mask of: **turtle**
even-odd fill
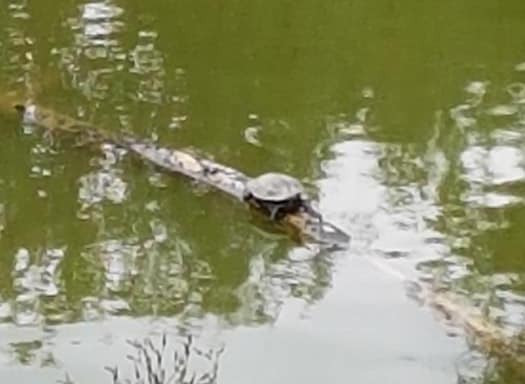
[[[286,214],[295,213],[303,209],[309,212],[314,212],[308,202],[308,197],[301,182],[295,178],[286,174],[274,172],[270,172],[248,180],[245,184],[245,189],[243,193],[243,200],[251,204],[265,212],[271,219],[277,221],[283,218]]]

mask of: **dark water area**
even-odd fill
[[[524,383],[525,369],[508,356],[490,355],[467,328],[415,297],[413,286],[429,286],[454,295],[468,315],[486,320],[517,344],[525,327],[525,88],[524,1],[341,1],[292,3],[288,1],[44,1],[0,0],[0,320],[0,383],[55,383],[68,375],[74,383],[112,383],[111,373],[103,368],[117,366],[122,377],[134,378],[130,340],[151,339],[160,346],[165,334],[170,348],[181,348],[189,334],[198,348],[214,358],[192,358],[190,369],[201,374],[216,370],[218,377],[201,383]],[[158,170],[110,147],[82,148],[23,124],[9,106],[14,94],[114,132],[130,132],[169,147],[189,149],[254,176],[271,170],[293,174],[306,185],[321,213],[353,236],[348,249],[331,251],[298,244],[221,193]]]

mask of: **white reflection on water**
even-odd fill
[[[487,110],[488,115],[499,116],[510,116],[516,114],[519,110],[517,106],[511,105],[497,105]]]
[[[330,273],[332,266],[331,256],[327,254],[319,255],[316,251],[301,247],[293,248],[286,257],[277,261],[271,259],[272,254],[278,252],[275,245],[270,244],[262,249],[260,253],[251,257],[249,276],[235,292],[241,303],[237,311],[228,318],[235,324],[242,324],[259,323],[263,321],[274,322],[280,315],[282,310],[290,301],[293,296],[303,303],[314,303],[323,296],[330,281]]]
[[[473,145],[465,150],[461,155],[461,159],[465,172],[465,177],[469,182],[481,183],[485,185],[494,185],[513,182],[521,180],[525,178],[524,159],[523,151],[519,148],[510,146],[498,145],[489,148]]]
[[[492,192],[488,192],[486,193],[475,193],[467,194],[463,196],[463,200],[473,206],[478,206],[492,208],[500,208],[523,202],[523,198],[507,194]]]
[[[53,308],[53,298],[59,300],[60,288],[60,265],[65,255],[65,250],[62,248],[51,248],[38,252],[33,252],[32,256],[30,251],[24,248],[20,248],[15,255],[15,260],[12,271],[13,281],[13,285],[16,295],[9,315],[12,316],[14,323],[21,326],[38,325],[44,320],[44,313],[48,309]],[[41,301],[45,298],[45,302]]]
[[[2,31],[6,34],[7,40],[7,44],[1,47],[2,55],[2,66],[7,75],[7,84],[21,86],[31,96],[35,90],[33,75],[39,71],[39,67],[35,62],[35,38],[28,26],[32,24],[32,16],[29,10],[29,5],[27,1],[18,0],[12,0],[8,2],[7,11],[7,22],[2,27]]]
[[[103,106],[93,103],[89,108],[103,109],[105,105],[113,105],[112,114],[124,129],[138,129],[129,125],[130,118],[136,113],[150,117],[146,128],[151,129],[155,124],[150,120],[160,115],[159,108],[168,107],[170,111],[161,117],[168,117],[162,124],[174,128],[180,128],[187,119],[186,108],[187,97],[186,82],[186,74],[184,69],[176,67],[172,69],[166,68],[162,51],[158,47],[158,33],[153,29],[140,29],[136,31],[125,27],[129,16],[113,1],[94,1],[81,5],[63,26],[73,31],[73,39],[64,46],[52,48],[52,52],[58,57],[60,66],[64,74],[64,80],[89,100],[104,100]],[[89,117],[97,111],[90,110],[82,112]],[[122,82],[122,75],[127,77],[126,84]],[[145,109],[137,110],[138,105]]]
[[[59,57],[59,63],[65,74],[69,75],[72,86],[82,92],[83,95],[89,99],[107,99],[109,93],[112,74],[119,69],[118,64],[125,56],[119,37],[124,24],[122,20],[123,10],[110,1],[88,3],[79,7],[78,14],[74,15],[67,20],[66,26],[73,30],[73,40],[69,46],[53,48],[52,52]]]
[[[127,244],[118,240],[110,240],[97,244],[97,251],[102,263],[105,276],[105,288],[112,292],[119,292],[129,288],[130,279],[138,274],[137,265],[137,259],[140,255],[140,247],[137,245]]]
[[[471,295],[465,302],[473,308],[482,305],[490,309],[490,319],[503,326],[510,335],[521,330],[525,311],[523,297],[516,294],[509,295],[509,288],[521,279],[505,272],[499,275],[503,285],[494,286],[492,276],[482,277],[473,268],[473,261],[456,254],[458,242],[464,241],[462,247],[475,249],[474,240],[486,231],[504,228],[505,223],[493,219],[482,210],[486,207],[509,208],[522,202],[522,197],[498,188],[522,184],[525,180],[525,164],[523,152],[523,132],[520,128],[520,107],[513,105],[485,106],[484,96],[487,91],[486,82],[475,82],[466,87],[470,98],[449,110],[456,141],[464,145],[458,152],[452,152],[446,147],[442,147],[447,122],[438,117],[434,136],[427,144],[426,152],[414,150],[410,144],[382,143],[368,139],[366,135],[356,136],[332,146],[333,159],[323,163],[323,169],[327,177],[320,182],[322,211],[345,223],[345,228],[353,235],[351,253],[366,258],[369,263],[386,274],[399,280],[414,279],[442,285],[453,291],[453,284],[466,283],[465,291],[460,293]],[[467,183],[459,195],[463,203],[467,203],[462,212],[464,217],[449,217],[447,201],[454,201],[445,183],[450,183],[451,171]],[[493,130],[488,136],[472,130],[481,120],[484,112],[495,117],[516,119],[514,128]],[[336,295],[335,301],[343,307],[343,294],[337,299],[337,281],[342,272],[338,270],[334,276],[334,287],[327,296]],[[352,280],[352,272],[347,272],[342,280]],[[363,299],[370,301],[369,292],[362,291]],[[493,255],[477,255],[475,257],[497,257]],[[441,222],[448,223],[445,227],[435,225]],[[453,180],[457,185],[462,180]],[[476,289],[470,285],[475,281]]]
[[[524,200],[521,190],[525,182],[525,158],[523,150],[525,143],[525,133],[523,124],[525,87],[522,83],[513,83],[503,88],[509,93],[489,102],[480,99],[476,110],[466,107],[476,118],[483,129],[467,129],[461,120],[452,118],[453,123],[446,132],[454,138],[454,145],[461,144],[454,152],[442,146],[453,166],[448,173],[454,175],[441,189],[443,214],[441,221],[450,248],[445,257],[434,265],[434,270],[439,272],[448,289],[459,291],[470,296],[467,300],[473,306],[486,308],[487,316],[510,334],[521,331],[525,313],[524,298],[513,288],[523,283],[523,274],[507,271],[508,265],[495,266],[498,259],[505,256],[498,253],[507,251],[504,244],[494,247],[489,239],[492,234],[505,235],[506,230],[511,240],[515,230],[512,226],[520,224],[509,219],[521,211]],[[462,257],[458,255],[467,255],[468,266],[457,273]],[[441,142],[449,143],[446,137],[442,134]],[[458,108],[452,106],[451,115]],[[458,106],[465,106],[465,102],[460,102]],[[509,94],[512,100],[500,100],[507,99]],[[488,119],[482,115],[491,115]]]
[[[133,97],[138,100],[148,102],[154,104],[160,104],[164,101],[165,93],[165,79],[166,75],[163,55],[157,47],[157,33],[154,31],[139,31],[137,44],[129,53],[129,57],[132,64],[129,70],[129,72],[135,75],[137,80],[137,88]]]
[[[85,4],[81,8],[81,13],[80,18],[82,25],[83,34],[86,38],[86,43],[89,42],[94,45],[98,45],[107,46],[109,41],[109,36],[118,30],[118,29],[122,24],[117,20],[123,12],[123,10],[114,4],[106,2],[94,2]]]
[[[344,382],[344,378],[336,375],[351,371],[353,379],[363,382],[401,381],[402,377],[419,378],[432,377],[433,382],[450,382],[455,377],[454,358],[462,347],[449,340],[442,329],[413,303],[405,298],[403,281],[416,274],[414,267],[418,261],[440,257],[445,250],[441,235],[428,225],[425,220],[437,216],[436,193],[422,194],[420,185],[413,183],[390,188],[384,181],[380,162],[385,155],[402,156],[401,148],[395,144],[377,142],[367,136],[366,114],[358,113],[363,129],[352,131],[352,138],[331,145],[329,159],[322,161],[323,178],[319,180],[320,208],[329,220],[338,224],[353,236],[348,251],[317,255],[330,263],[328,282],[331,288],[323,292],[321,301],[305,302],[302,295],[295,296],[293,291],[273,280],[265,286],[268,291],[258,291],[258,294],[281,297],[279,308],[265,308],[269,312],[273,309],[277,319],[271,330],[262,329],[250,331],[239,329],[230,336],[229,346],[238,353],[230,359],[225,355],[224,378],[232,380],[237,371],[233,366],[242,358],[237,351],[247,348],[275,368],[258,374],[257,382],[317,382],[321,381]],[[314,280],[315,268],[304,263],[305,257],[299,257],[300,265],[277,263],[267,266],[262,256],[253,259],[251,279],[258,282],[271,275],[267,270],[272,270],[282,276],[290,275],[288,280],[292,286],[302,278]],[[347,127],[354,122],[345,124],[329,119],[339,126],[328,128],[348,138]],[[246,367],[240,371],[243,375],[254,369],[254,365],[246,361]],[[433,182],[438,183],[442,170],[438,169],[433,174]],[[288,262],[296,258],[292,250]],[[425,166],[414,160],[414,167]],[[284,344],[288,347],[284,351],[278,347]],[[318,367],[331,367],[327,372]],[[428,159],[435,158],[429,150]]]
[[[94,21],[110,19],[115,18],[119,16],[123,13],[123,9],[111,3],[106,2],[97,2],[87,3],[81,6],[82,10],[82,19],[89,21]]]
[[[107,200],[114,203],[121,203],[127,198],[127,185],[115,171],[96,171],[83,176],[79,180],[79,200],[85,204],[92,205]]]

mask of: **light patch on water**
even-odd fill
[[[36,165],[31,168],[31,177],[47,177],[51,176],[51,170]]]
[[[121,179],[115,170],[106,170],[108,171],[99,170],[80,177],[79,182],[80,185],[78,195],[79,200],[84,203],[90,205],[96,204],[106,200],[116,204],[124,202],[127,197],[127,183]]]
[[[468,115],[471,111],[472,106],[468,104],[464,104],[456,106],[450,109],[450,116],[455,122],[459,129],[463,129],[468,128],[474,126],[477,122],[476,118]]]
[[[246,142],[250,144],[261,148],[262,144],[258,138],[259,133],[263,127],[259,126],[248,126],[244,131],[244,138]]]
[[[519,111],[516,105],[497,105],[487,110],[487,114],[494,116],[511,116],[515,114]]]
[[[11,304],[8,302],[3,302],[0,297],[0,323],[8,322],[8,321],[12,320],[12,311]]]
[[[0,237],[6,228],[6,222],[7,224],[6,217],[6,209],[4,204],[2,203],[0,203]],[[1,184],[1,179],[0,182]]]
[[[31,18],[31,13],[28,12],[27,7],[27,3],[24,1],[20,2],[9,2],[8,6],[9,12],[10,10],[11,15],[14,19],[27,20]]]
[[[52,48],[52,54],[58,57],[58,64],[71,86],[79,91],[89,99],[106,100],[114,85],[112,81],[112,72],[123,70],[122,62],[127,56],[121,45],[120,34],[126,24],[122,21],[123,9],[117,6],[111,1],[91,2],[78,7],[77,12],[63,23],[73,33],[67,46]]]
[[[138,274],[137,260],[141,255],[141,249],[139,245],[129,244],[120,240],[107,240],[96,245],[97,254],[102,263],[105,276],[105,287],[112,293],[124,291],[128,289],[132,278]],[[90,251],[89,255],[94,255]]]
[[[474,145],[466,149],[461,155],[461,162],[465,172],[465,177],[468,181],[485,185],[495,185],[519,181],[525,179],[524,159],[522,150],[513,146],[499,145],[488,148]]]
[[[123,9],[117,6],[111,2],[106,1],[102,2],[93,2],[87,3],[82,6],[82,19],[89,21],[94,21],[105,20],[115,18],[119,16],[123,13]]]
[[[496,129],[490,134],[490,138],[497,143],[503,145],[519,146],[521,143],[523,135],[521,131],[510,129]]]
[[[374,98],[375,94],[373,87],[369,86],[367,86],[362,89],[361,93],[364,99],[370,99]]]
[[[296,304],[303,308],[307,303],[314,302],[323,295],[329,284],[329,272],[332,267],[332,259],[330,254],[319,254],[318,250],[311,250],[305,247],[299,247],[292,249],[286,258],[276,261],[271,259],[271,255],[276,252],[275,245],[270,244],[250,259],[249,276],[235,292],[241,303],[236,313],[227,316],[235,324],[245,324],[256,323],[262,320],[274,321],[281,315],[282,311],[288,311],[290,305],[294,305],[292,298],[296,298]]]
[[[187,115],[173,115],[168,125],[169,129],[179,129],[183,127],[183,123],[187,121],[188,117]],[[171,99],[175,102],[178,102],[182,99],[179,97],[174,97]]]
[[[485,207],[492,208],[500,208],[511,205],[516,204],[523,203],[523,198],[511,195],[500,193],[493,192],[483,193],[476,194],[472,192],[463,198],[464,201],[475,206]]]
[[[437,203],[438,193],[429,189],[423,190],[419,184],[409,184],[402,187],[386,189],[382,181],[381,170],[377,164],[383,156],[404,156],[398,147],[380,144],[364,140],[354,139],[338,143],[331,148],[335,158],[323,164],[323,171],[327,177],[320,182],[322,211],[327,213],[329,218],[337,222],[342,222],[344,227],[351,235],[351,252],[361,254],[368,258],[378,256],[382,258],[407,259],[418,261],[439,257],[443,252],[443,236],[428,226],[424,220],[434,220],[438,215]],[[433,160],[443,158],[435,147],[429,144],[429,150],[424,160],[414,161],[413,165],[414,169],[426,167],[434,184],[439,182],[448,168],[448,162],[442,161],[434,164]]]
[[[369,109],[365,107],[364,108],[360,108],[356,113],[356,119],[361,123],[365,123],[367,119],[369,113]]]
[[[425,249],[428,246],[423,238],[418,234],[410,230],[405,230],[393,228],[387,233],[389,235],[381,236],[372,244],[371,249],[378,251],[386,257],[388,258],[411,257]],[[379,226],[386,226],[390,224],[388,221],[378,219],[375,223]]]
[[[382,200],[384,189],[373,177],[377,172],[377,157],[381,150],[377,144],[369,141],[358,140],[336,143],[331,149],[335,157],[334,160],[326,161],[321,165],[326,178],[320,181],[321,198],[320,207],[322,211],[340,215],[348,223],[348,218],[353,214],[366,214],[375,211]],[[358,205],[352,203],[359,201]]]
[[[27,269],[29,265],[30,261],[30,255],[28,250],[24,248],[20,248],[15,255],[15,259],[14,270],[16,273],[21,272]]]
[[[113,298],[111,299],[103,299],[98,302],[99,307],[104,313],[114,315],[119,315],[125,314],[130,312],[131,308],[129,304],[124,299],[118,298]]]
[[[60,294],[60,265],[65,255],[65,248],[49,248],[37,253],[32,257],[30,251],[25,248],[19,248],[14,257],[15,261],[12,272],[13,280],[13,286],[16,292],[15,300],[10,315],[16,324],[26,326],[39,324],[44,318],[44,312],[48,306],[53,306],[52,300]],[[44,297],[47,301],[41,302]]]
[[[365,134],[366,133],[364,124],[358,123],[352,123],[345,126],[340,129],[340,133],[350,136],[361,136]]]
[[[488,82],[484,81],[472,81],[465,87],[465,91],[471,94],[475,95],[482,96],[486,93],[488,84]]]
[[[520,334],[523,330],[523,325],[525,321],[525,295],[522,295],[515,293],[508,289],[510,287],[519,280],[519,276],[512,279],[512,274],[510,277],[504,276],[499,280],[505,280],[505,283],[497,282],[500,284],[492,284],[496,287],[495,292],[495,297],[501,307],[501,312],[496,318],[497,321],[503,324],[506,329],[515,334]]]
[[[337,185],[357,172],[361,173],[362,180],[356,180],[347,186],[346,191],[352,190],[352,194],[346,193],[349,209],[360,211],[370,196],[377,196],[376,206],[370,206],[367,216],[372,222],[371,228],[366,227],[362,215],[354,217],[354,221],[360,220],[361,229],[368,228],[360,237],[358,231],[351,229],[353,238],[358,237],[359,243],[352,242],[350,253],[364,256],[377,269],[399,280],[411,280],[420,281],[431,285],[440,284],[449,289],[452,282],[463,279],[478,280],[473,276],[471,259],[464,263],[454,254],[454,241],[470,241],[463,246],[472,246],[472,232],[466,227],[463,232],[451,233],[437,231],[432,224],[442,221],[442,182],[448,177],[450,165],[447,155],[440,147],[440,133],[438,128],[435,135],[428,143],[426,153],[417,158],[411,157],[410,149],[396,147],[389,143],[383,145],[375,143],[379,150],[367,152],[357,150],[360,144],[358,140],[347,141],[344,146],[352,149],[345,152],[336,149],[344,147],[341,142],[332,148],[336,156],[329,162],[332,167],[323,169],[332,177],[337,177]],[[475,180],[483,185],[493,185],[523,180],[522,157],[520,149],[510,145],[496,145],[488,149],[475,144],[477,138],[470,137],[468,150],[474,148],[476,162],[484,162],[481,166],[473,161],[469,165],[468,171],[476,172],[482,169],[481,175],[476,175]],[[385,177],[385,183],[394,182],[382,195],[371,191],[380,190],[381,171],[389,171],[389,162],[383,162],[381,169],[363,174],[362,159],[353,159],[337,173],[334,165],[359,152],[363,158],[388,156],[396,168],[391,178]],[[492,319],[499,320],[498,314],[507,321],[520,317],[508,305],[498,311],[492,309]],[[487,231],[502,228],[502,223],[492,223],[478,216],[476,231]],[[484,203],[492,205],[511,203],[510,199],[497,200],[503,196],[484,193]],[[377,187],[370,187],[370,194],[363,193],[366,198],[355,200],[352,196],[356,189],[363,189],[377,182]],[[331,189],[321,195],[328,200],[340,196]],[[465,299],[465,312],[476,303]],[[417,169],[423,170],[428,180],[421,180]],[[343,208],[340,201],[334,208],[334,212]],[[420,268],[424,264],[430,266],[426,273]],[[400,175],[400,160],[406,170]],[[467,316],[481,317],[479,312]],[[334,277],[334,281],[338,281],[339,270]],[[479,301],[487,300],[485,295]],[[454,333],[459,332],[456,325]],[[413,167],[413,173],[407,170]],[[428,184],[432,193],[428,193]],[[410,183],[411,177],[416,182]],[[347,276],[346,281],[353,279]],[[389,256],[394,260],[386,260]],[[472,212],[472,218],[477,216]],[[359,200],[359,204],[352,203]]]
[[[153,238],[157,243],[161,243],[165,242],[168,238],[168,232],[165,224],[159,219],[152,219],[150,222],[150,227],[152,232]]]
[[[465,91],[471,95],[471,98],[468,99],[468,103],[472,106],[476,106],[482,103],[484,97],[487,92],[487,90],[489,83],[486,81],[472,81],[465,87]]]
[[[216,338],[214,320],[209,318],[204,329],[200,331],[196,329],[188,330],[182,322],[174,318],[144,319],[123,318],[102,319],[94,323],[84,322],[64,325],[57,328],[50,329],[3,327],[0,331],[0,335],[7,347],[0,350],[0,378],[9,382],[14,378],[19,382],[33,383],[35,369],[25,369],[19,364],[38,366],[38,382],[51,383],[62,383],[67,378],[76,383],[83,382],[85,378],[98,383],[112,383],[113,368],[118,370],[119,382],[135,382],[137,371],[143,379],[147,375],[160,375],[163,371],[165,380],[184,374],[187,383],[193,375],[201,379],[195,383],[204,384],[216,383],[215,376],[221,365],[224,343]],[[90,357],[86,360],[86,351],[91,351]]]
[[[40,302],[38,296],[35,292],[25,292],[27,293],[22,293],[16,296],[13,309],[13,321],[16,325],[21,326],[34,326],[39,325],[43,321],[43,317],[40,312],[41,310],[40,306]]]
[[[109,35],[112,33],[114,28],[112,23],[99,23],[95,24],[86,24],[84,27],[84,35],[90,38],[99,38],[97,39],[93,39],[95,43],[96,42],[101,41],[100,36]]]
[[[166,179],[164,174],[157,172],[152,172],[148,177],[148,182],[149,182],[151,186],[162,189],[167,187],[169,185],[166,183]]]
[[[506,88],[507,91],[512,98],[515,103],[521,104],[525,99],[525,83],[518,82],[508,85]]]
[[[461,131],[453,134],[460,134],[462,146],[458,158],[448,155],[458,166],[459,171],[456,178],[465,182],[462,186],[455,180],[457,190],[449,191],[442,187],[441,192],[449,203],[442,205],[444,212],[442,218],[448,243],[450,248],[444,258],[427,264],[422,271],[428,267],[429,275],[437,276],[445,289],[458,293],[465,301],[465,307],[485,308],[485,316],[500,327],[502,333],[509,336],[516,335],[522,330],[525,309],[523,296],[513,289],[522,284],[523,276],[514,273],[506,267],[498,266],[504,270],[499,274],[493,270],[487,275],[485,263],[499,263],[494,260],[500,257],[492,243],[492,234],[499,236],[509,236],[511,242],[515,235],[512,228],[516,224],[512,212],[519,212],[524,202],[520,192],[525,178],[525,160],[523,150],[523,131],[524,111],[522,107],[525,100],[525,85],[521,83],[512,83],[504,88],[512,98],[511,103],[494,103],[472,111],[476,116],[482,113],[494,116],[507,116],[502,127],[500,119],[483,120],[489,129],[476,131]],[[468,263],[461,264],[462,256]],[[505,249],[503,244],[497,248]]]
[[[450,354],[459,353],[460,341],[452,342],[429,315],[404,296],[403,286],[396,276],[389,275],[378,269],[365,258],[345,255],[334,274],[331,287],[319,303],[306,308],[293,301],[282,310],[275,324],[267,327],[251,328],[238,328],[226,334],[226,351],[221,367],[221,378],[227,382],[245,382],[257,370],[258,362],[263,360],[273,369],[261,371],[255,379],[255,383],[284,382],[296,383],[324,382],[328,378],[335,383],[345,383],[349,378],[339,374],[350,369],[355,382],[403,382],[403,376],[424,382],[424,377],[433,377],[436,382],[448,382],[455,376],[454,367],[450,360]],[[250,352],[250,357],[240,356],[248,348]],[[239,370],[239,360],[243,368]]]
[[[520,63],[515,65],[515,70],[518,71],[525,71],[525,62]]]
[[[68,23],[74,30],[79,31],[75,37],[79,45],[87,47],[100,46],[105,47],[114,46],[118,43],[110,37],[122,28],[122,23],[119,19],[123,12],[123,10],[110,2],[94,2],[88,3],[81,7],[79,16],[68,19]]]
[[[130,51],[128,56],[132,64],[128,71],[137,77],[138,81],[137,88],[133,96],[136,100],[153,104],[163,104],[165,95],[165,86],[166,74],[163,55],[157,47],[157,33],[154,31],[139,31],[138,41],[135,47]],[[180,118],[180,114],[172,116],[172,124],[175,118]],[[175,79],[179,80],[183,76],[177,75]],[[180,84],[181,80],[176,82]]]

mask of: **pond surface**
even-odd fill
[[[0,382],[52,384],[67,377],[75,383],[112,383],[107,368],[117,366],[121,377],[134,378],[130,340],[152,339],[159,346],[165,334],[170,348],[178,348],[188,335],[213,358],[195,359],[189,368],[200,375],[217,370],[219,383],[522,383],[525,372],[510,361],[484,354],[464,330],[440,312],[414,298],[413,284],[434,285],[461,298],[465,307],[476,311],[509,335],[519,335],[525,323],[525,52],[523,42],[524,1],[338,1],[326,2],[250,1],[43,1],[3,0],[0,10],[0,88],[6,96],[12,91],[52,108],[104,128],[155,139],[169,147],[191,149],[252,175],[275,170],[295,175],[307,185],[322,213],[353,236],[348,250],[329,251],[298,245],[228,197],[110,150],[80,147],[22,125],[10,109],[2,109],[0,128]]]

